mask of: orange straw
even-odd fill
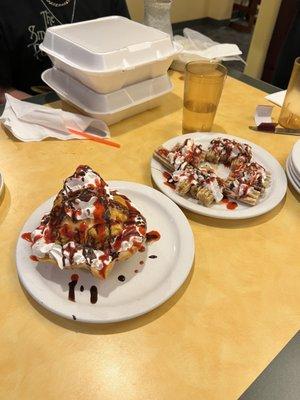
[[[91,133],[87,132],[79,131],[69,128],[68,129],[69,132],[83,137],[87,139],[93,140],[100,143],[108,145],[113,147],[120,148],[121,146],[120,144],[104,138],[99,137]]]

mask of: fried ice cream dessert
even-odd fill
[[[86,269],[98,278],[106,278],[117,261],[123,261],[129,258],[144,246],[146,242],[146,234],[147,226],[145,217],[139,212],[128,198],[115,190],[111,190],[103,179],[87,165],[80,165],[72,176],[66,179],[62,189],[55,198],[51,211],[43,217],[40,224],[31,234],[32,254],[38,261],[56,264],[61,269]]]

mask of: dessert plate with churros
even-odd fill
[[[240,219],[256,217],[273,209],[283,198],[287,189],[287,181],[284,171],[276,159],[268,152],[256,144],[243,139],[225,134],[197,132],[174,137],[155,149],[151,163],[151,175],[158,188],[180,206],[196,213],[211,217],[226,219]]]

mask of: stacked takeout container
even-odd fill
[[[286,161],[286,172],[289,180],[291,184],[298,193],[300,193],[300,140],[298,140],[294,145]]]
[[[154,107],[162,103],[164,95],[172,90],[172,85],[168,76],[167,71],[176,53],[181,50],[180,46],[173,44],[169,35],[156,29],[149,27],[119,16],[112,16],[78,23],[52,27],[47,30],[43,43],[39,46],[50,58],[54,67],[43,72],[42,78],[46,84],[56,91],[59,97],[75,106],[87,114],[103,120],[109,125],[140,112]]]

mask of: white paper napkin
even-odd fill
[[[217,58],[222,59],[225,57],[231,57],[237,55],[241,55],[242,53],[236,44],[217,44],[215,45],[210,47],[204,50],[199,51],[199,55],[206,58],[210,59],[214,59]]]
[[[109,130],[106,124],[102,121],[78,114],[73,113],[40,105],[33,104],[25,101],[20,101],[6,93],[6,105],[0,120],[10,131],[16,138],[22,141],[40,141],[48,137],[56,138],[61,140],[78,139],[84,139],[83,137],[68,133],[69,128],[80,131],[90,131],[95,134],[102,137],[106,137],[110,136]]]
[[[286,90],[282,90],[284,91],[281,91],[265,96],[266,99],[276,104],[277,105],[282,107],[283,105],[286,93]]]
[[[183,71],[186,63],[193,60],[215,60],[219,61],[223,60],[225,61],[238,60],[245,63],[241,56],[242,52],[236,44],[223,43],[221,44],[198,32],[185,27],[183,31],[184,36],[175,35],[173,40],[183,46],[183,50],[175,56],[171,68],[176,70]]]

